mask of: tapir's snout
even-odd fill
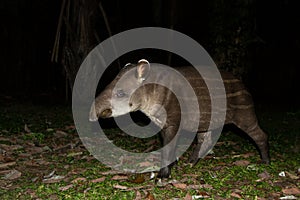
[[[91,109],[89,115],[89,121],[94,122],[98,120],[98,118],[108,118],[112,116],[112,112],[111,108],[107,107],[105,107],[99,108],[97,105],[96,107],[94,102],[91,107]]]

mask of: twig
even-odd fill
[[[52,53],[51,59],[52,63],[53,61],[57,62],[58,60],[59,44],[60,38],[60,34],[62,23],[64,10],[66,2],[66,0],[63,0],[62,3],[59,19],[58,25],[57,28],[55,40]]]
[[[104,21],[110,38],[111,36],[112,38],[112,34],[109,24],[108,19],[106,15],[106,13],[101,3],[101,1],[99,1],[99,5],[98,3],[101,12],[103,16]],[[111,40],[113,48],[114,51],[117,56],[117,50],[115,46],[115,44],[113,40]],[[119,59],[117,61],[119,69],[121,69],[121,65]]]

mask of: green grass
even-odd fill
[[[230,132],[223,133],[214,149],[214,153],[199,161],[196,166],[192,167],[186,162],[191,151],[186,152],[172,169],[172,177],[164,182],[175,180],[185,186],[179,186],[171,182],[162,187],[157,183],[157,179],[149,179],[149,174],[142,174],[142,181],[136,181],[135,174],[125,174],[126,179],[115,180],[115,176],[124,176],[124,174],[111,173],[111,169],[102,164],[97,160],[93,158],[81,143],[73,124],[71,111],[69,107],[59,106],[35,106],[28,104],[11,104],[7,106],[0,106],[0,149],[6,148],[6,155],[0,156],[0,164],[16,161],[15,165],[0,168],[0,176],[4,177],[8,170],[16,169],[23,174],[19,177],[13,180],[0,179],[0,199],[119,199],[135,199],[136,195],[141,195],[142,200],[151,195],[155,199],[172,199],[176,198],[183,199],[187,194],[207,196],[206,199],[258,199],[262,198],[273,199],[289,195],[284,193],[284,189],[300,187],[298,171],[300,167],[300,149],[299,145],[300,127],[300,112],[287,112],[268,110],[264,110],[258,114],[262,128],[269,134],[270,145],[271,165],[258,164],[260,160],[258,152],[252,143],[238,135]],[[104,131],[116,145],[132,151],[143,151],[153,144],[155,149],[159,148],[159,141],[157,136],[149,139],[133,139],[127,136],[118,129],[109,129]],[[58,175],[65,177],[56,183],[43,183],[44,176],[53,171]],[[281,177],[277,174],[283,171],[296,177]],[[48,147],[40,152],[31,151],[31,147],[38,149]],[[9,149],[14,145],[21,145],[18,150]],[[73,181],[78,178],[85,179],[77,182]],[[25,123],[30,131],[24,129]],[[70,188],[63,190],[64,186],[70,186]],[[100,178],[104,178],[99,182],[94,181]],[[265,172],[267,177],[261,178]],[[300,194],[292,194],[299,198]],[[59,131],[66,133],[60,135]]]

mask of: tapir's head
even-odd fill
[[[105,89],[102,93],[100,93],[92,104],[89,117],[90,121],[96,121],[100,118],[104,118],[115,117],[126,114],[133,111],[139,110],[141,103],[142,98],[140,94],[137,89],[142,85],[150,73],[150,64],[147,60],[143,59],[138,62],[136,65],[128,63],[125,66],[116,77]]]

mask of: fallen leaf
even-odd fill
[[[68,154],[67,157],[74,157],[80,155],[81,155],[84,153],[82,152],[72,152]]]
[[[251,164],[247,166],[247,170],[255,171],[259,169],[257,168],[256,164]]]
[[[16,179],[20,177],[22,173],[17,170],[13,169],[15,170],[12,170],[7,174],[3,177],[5,178],[3,179],[12,180]]]
[[[291,195],[282,197],[278,198],[281,200],[297,200],[297,197],[293,196],[294,195]]]
[[[53,171],[49,173],[49,174],[44,176],[43,178],[48,179],[46,178],[50,178],[55,174],[55,170],[53,170]]]
[[[136,191],[136,195],[134,200],[142,200],[142,196],[140,192],[138,191]]]
[[[173,183],[173,185],[175,188],[182,189],[186,189],[187,187],[187,185],[183,183]]]
[[[258,173],[258,177],[262,178],[259,180],[263,180],[268,179],[271,177],[269,173],[266,171],[263,172],[259,174]]]
[[[102,175],[112,175],[117,174],[120,172],[115,170],[109,170],[111,171],[101,172],[99,173]]]
[[[9,163],[4,163],[0,164],[0,170],[2,168],[6,168],[10,166],[12,166],[16,164],[16,162],[7,162]]]
[[[86,180],[87,179],[83,177],[79,177],[71,181],[72,183],[85,182]]]
[[[93,183],[97,183],[105,181],[106,178],[104,177],[100,177],[102,178],[98,178],[91,181]]]
[[[129,188],[127,186],[117,185],[112,186],[116,189],[127,190]]]
[[[66,186],[59,187],[59,191],[65,191],[73,187],[73,184],[70,184]]]
[[[241,195],[237,194],[239,193],[232,192],[230,195],[230,196],[241,199],[242,198]]]
[[[300,194],[300,189],[295,187],[291,188],[282,189],[282,192],[286,194],[296,195]]]
[[[3,149],[7,152],[11,152],[25,148],[23,146],[19,145],[18,144],[14,145],[0,144],[1,149]]]
[[[187,193],[183,200],[193,200],[192,196],[188,193]]]
[[[91,191],[91,187],[89,187],[85,189],[83,193],[86,194],[90,189]]]
[[[126,180],[129,178],[125,175],[121,176],[120,175],[116,175],[112,177],[111,180]]]
[[[0,154],[0,162],[11,162],[16,160],[14,158],[9,156],[6,154],[4,155]]]
[[[39,154],[43,152],[44,152],[44,151],[43,147],[40,147],[35,146],[31,147],[28,149],[31,154]]]
[[[248,153],[240,155],[244,158],[248,158],[256,155],[255,154],[254,152],[250,152]]]
[[[4,171],[0,171],[0,174],[6,174],[12,171],[10,170],[2,170]]]
[[[237,166],[248,166],[250,163],[250,161],[246,160],[238,160],[233,163],[233,164]]]
[[[194,195],[193,194],[192,199],[200,199],[207,198],[210,196],[205,192],[199,192],[199,195]]]
[[[25,193],[26,194],[31,195],[29,196],[33,199],[37,199],[36,191],[33,189],[27,189]]]
[[[55,175],[50,178],[43,179],[43,181],[41,182],[46,183],[56,183],[61,181],[66,177],[63,176]]]
[[[198,177],[200,175],[194,174],[184,174],[181,176],[188,177]]]
[[[199,185],[188,185],[187,187],[188,189],[192,189],[197,190],[203,188],[209,189],[213,189],[213,187],[211,185],[207,184],[203,184]]]
[[[57,130],[54,134],[54,136],[59,138],[66,137],[68,134],[66,132],[59,130]]]
[[[154,196],[152,196],[154,195],[150,193],[150,192],[148,192],[145,198],[145,200],[155,200]]]
[[[299,179],[300,177],[297,176],[291,173],[287,172],[286,171],[286,175],[292,179],[295,180]]]
[[[130,180],[130,182],[135,183],[141,183],[145,182],[145,175],[143,174],[136,174],[133,179]]]

